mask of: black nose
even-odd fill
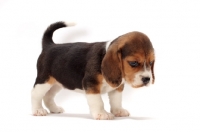
[[[142,80],[144,84],[148,84],[150,80],[150,78],[148,77],[143,77]]]

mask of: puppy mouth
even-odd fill
[[[147,87],[151,84],[149,83],[145,84],[135,85],[134,84],[130,85],[134,88],[136,88],[145,87],[143,86]]]
[[[135,85],[132,84],[131,86],[134,88],[139,88],[145,86],[145,84]]]

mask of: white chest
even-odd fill
[[[101,92],[102,94],[107,93],[116,89],[116,88],[111,87],[103,78],[101,89]]]
[[[125,81],[123,77],[122,80],[121,84],[117,87],[112,87],[107,83],[105,79],[103,79],[102,84],[101,91],[102,95],[103,93],[107,93],[116,89],[122,84],[124,84]]]

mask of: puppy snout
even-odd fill
[[[150,80],[150,77],[144,77],[143,76],[142,81],[144,84],[148,84]]]

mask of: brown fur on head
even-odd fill
[[[112,41],[104,58],[102,62],[102,73],[107,82],[113,87],[117,87],[118,86],[122,83],[122,79],[126,79],[124,80],[129,84],[134,87],[139,87],[150,84],[151,83],[149,82],[154,83],[155,78],[154,75],[154,61],[155,63],[154,51],[153,47],[149,39],[145,34],[138,32],[130,32],[119,37],[113,41]]]

